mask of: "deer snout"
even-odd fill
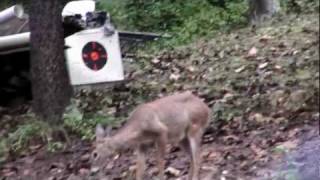
[[[111,157],[112,154],[108,150],[103,148],[102,150],[101,148],[99,149],[100,148],[93,150],[90,157],[90,161],[92,165],[100,165],[104,163],[107,159]]]

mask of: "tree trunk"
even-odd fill
[[[30,6],[30,17],[31,45],[31,75],[33,104],[33,110],[37,116],[52,123],[59,123],[66,106],[67,106],[72,93],[72,89],[68,77],[64,55],[64,40],[61,14],[63,6],[63,1],[59,0],[32,0]]]
[[[249,18],[250,24],[257,25],[255,24],[260,24],[261,22],[267,18],[269,18],[273,15],[280,10],[280,8],[278,0],[249,0]]]

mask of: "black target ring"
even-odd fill
[[[108,56],[107,52],[103,46],[100,43],[92,41],[93,42],[89,42],[83,47],[82,52],[82,57],[85,64],[88,68],[92,70],[97,71],[103,68],[106,64],[108,60]]]

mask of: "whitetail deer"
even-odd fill
[[[136,180],[142,180],[145,169],[145,148],[149,146],[150,143],[155,143],[157,150],[157,155],[159,175],[159,179],[164,180],[164,167],[165,165],[164,158],[166,150],[166,146],[168,143],[174,145],[178,144],[189,153],[191,157],[191,161],[189,173],[189,180],[198,180],[199,178],[200,160],[201,162],[200,151],[201,141],[203,133],[208,123],[210,111],[207,105],[199,98],[188,91],[181,93],[172,95],[144,104],[140,105],[133,111],[125,125],[114,135],[111,137],[105,137],[105,130],[99,125],[96,127],[96,142],[95,149],[92,154],[92,160],[98,164],[100,164],[107,157],[124,149],[133,148],[137,149],[137,159]]]

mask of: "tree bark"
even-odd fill
[[[253,25],[259,24],[264,20],[271,17],[273,15],[280,10],[280,8],[278,0],[249,0],[249,18],[250,24],[254,24]]]
[[[66,106],[68,105],[72,92],[72,88],[69,82],[69,80],[64,57],[64,41],[62,21],[62,16],[61,14],[63,6],[63,0],[32,0],[30,6],[30,23],[29,21],[31,36],[31,75],[33,104],[33,110],[36,114],[40,118],[55,124],[60,123],[61,118]]]

